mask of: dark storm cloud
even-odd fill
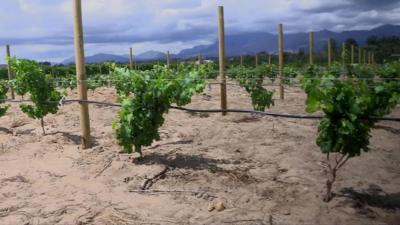
[[[400,6],[400,0],[348,0],[346,1],[327,1],[326,0],[327,4],[321,4],[320,6],[307,9],[304,9],[304,12],[311,13],[331,13],[345,11],[353,12],[354,13],[363,11],[376,10],[383,10],[392,9]]]
[[[273,18],[262,18],[254,18],[253,23],[249,23],[245,28],[236,26],[243,18],[239,18],[235,15],[226,15],[227,30],[232,33],[239,33],[243,31],[262,29],[262,31],[272,32],[276,32],[276,24],[283,22],[286,26],[289,32],[295,32],[304,31],[308,29],[337,29],[336,25],[341,24],[342,29],[351,28],[358,24],[366,26],[369,25],[373,26],[379,24],[396,23],[396,19],[389,16],[376,16],[364,13],[374,9],[378,14],[384,14],[393,9],[400,8],[400,0],[362,0],[332,1],[322,0],[314,4],[307,2],[297,2],[298,8],[292,9],[290,13],[283,14],[279,17]],[[181,19],[190,19],[187,23],[184,29],[178,29],[176,24],[170,23],[165,26],[160,26],[155,30],[140,32],[140,29],[143,24],[130,23],[125,21],[119,21],[112,24],[93,25],[85,26],[85,43],[129,43],[152,42],[164,43],[193,41],[194,40],[215,38],[216,34],[215,14],[205,10]],[[28,44],[40,44],[67,45],[73,43],[72,28],[68,28],[54,34],[46,35],[37,35],[30,37],[15,37],[9,38],[0,36],[0,45],[9,44],[19,45]],[[197,1],[187,1],[181,8],[189,9],[198,5]],[[205,25],[192,24],[190,21],[213,21]],[[251,15],[244,15],[239,15],[247,20]],[[179,5],[179,1],[175,2]]]
[[[62,45],[70,44],[73,43],[73,37],[56,35],[57,36],[49,36],[37,37],[17,38],[0,38],[0,45],[4,45],[8,44],[13,45],[22,45],[41,44]]]
[[[217,37],[217,16],[216,9],[217,5],[225,5],[225,18],[226,34],[235,34],[254,31],[276,33],[278,23],[284,23],[285,33],[306,32],[310,31],[325,30],[337,31],[370,29],[383,24],[400,24],[400,0],[258,0],[252,0],[252,4],[239,0],[173,0],[165,1],[149,0],[145,1],[117,0],[110,4],[97,0],[85,0],[84,25],[85,40],[89,52],[94,53],[103,51],[112,52],[117,52],[128,46],[135,47],[138,52],[169,46],[177,51],[194,45],[212,43]],[[46,58],[68,55],[73,51],[72,7],[69,0],[5,0],[0,9],[0,30],[6,31],[0,34],[0,45],[10,44],[19,46],[21,52],[35,58]]]
[[[285,33],[306,32],[308,31],[329,30],[338,32],[346,30],[356,30],[371,29],[378,26],[386,24],[399,24],[400,2],[399,0],[384,0],[380,1],[362,0],[331,1],[321,0],[317,2],[313,1],[308,2],[304,1],[303,2],[297,1],[292,6],[291,12],[275,21],[274,18],[263,18],[256,20],[256,24],[275,34],[277,32],[276,23],[284,23]]]
[[[322,5],[317,7],[307,8],[309,9],[302,9],[303,13],[329,13],[337,11],[349,6],[349,4],[348,2],[344,3],[342,2],[341,4],[340,2],[338,3]]]
[[[400,0],[350,0],[350,1],[353,5],[354,6],[359,6],[362,8],[373,9],[377,9],[390,8],[396,5],[398,6],[400,2],[398,1]]]
[[[182,30],[178,30],[162,31],[145,35],[132,32],[126,32],[126,29],[122,29],[99,27],[93,27],[85,28],[85,43],[89,44],[104,43],[129,43],[150,42],[154,41],[162,43],[178,42],[176,41],[184,42],[198,39],[207,38],[212,32],[216,33],[216,27],[212,25],[208,26],[192,26]],[[10,44],[15,45],[38,44],[64,45],[73,44],[73,35],[66,36],[58,35],[47,36],[28,38],[0,38],[0,45]]]

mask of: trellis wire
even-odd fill
[[[318,120],[324,117],[320,115],[307,115],[297,114],[279,113],[259,111],[242,109],[228,109],[224,110],[220,109],[195,109],[183,107],[174,106],[170,106],[170,109],[172,109],[184,111],[194,113],[239,113],[254,114],[258,115],[275,117],[297,119],[305,119]],[[109,106],[114,107],[122,107],[122,105],[117,103],[113,103],[90,100],[66,99],[64,95],[59,101],[48,101],[48,103],[53,104],[57,104],[61,106],[65,104],[72,103],[83,103],[101,105]],[[394,117],[383,117],[369,116],[368,119],[379,121],[387,121],[400,122],[400,118]],[[30,100],[18,100],[4,99],[0,99],[0,102],[22,103],[29,102],[33,102]]]

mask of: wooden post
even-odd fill
[[[371,64],[371,54],[369,51],[367,54],[367,64]]]
[[[309,35],[309,64],[312,65],[314,64],[313,58],[314,46],[314,32],[310,32]]]
[[[8,60],[11,56],[10,50],[10,46],[8,45],[6,45],[6,51],[7,63],[8,75],[8,79],[11,80],[13,79],[13,74],[11,66],[9,62],[8,61]],[[13,87],[11,85],[10,89],[11,95],[11,99],[15,99],[15,95]]]
[[[366,60],[367,50],[363,50],[363,64],[366,64]]]
[[[258,55],[256,52],[255,59],[255,67],[259,66],[258,65]]]
[[[363,57],[364,49],[360,49],[360,64],[363,64]]]
[[[133,52],[132,57],[134,67],[132,67],[136,70],[138,70],[138,66],[136,60],[135,55]]]
[[[133,55],[133,59],[134,65],[135,70],[138,70],[138,65],[135,58],[135,55]]]
[[[360,47],[358,47],[358,63],[361,64],[362,64],[362,48]]]
[[[268,60],[269,65],[271,65],[271,55],[269,53]]]
[[[375,57],[373,56],[375,56],[373,52],[372,55],[372,64],[375,64]]]
[[[279,69],[280,87],[280,99],[283,100],[284,98],[284,75],[283,71],[284,63],[284,54],[283,31],[283,26],[284,25],[280,24],[278,26],[278,40],[279,58]]]
[[[131,47],[130,50],[130,54],[129,61],[130,69],[133,70],[134,69],[133,60],[133,51]]]
[[[219,70],[221,82],[220,90],[221,94],[221,109],[226,111],[227,107],[227,92],[226,87],[225,66],[225,40],[224,31],[225,33],[224,24],[224,11],[223,6],[218,6],[219,26]],[[224,112],[223,111],[222,115],[226,115],[228,113]]]
[[[346,65],[346,44],[344,41],[342,44],[342,64],[345,65]]]
[[[368,52],[368,64],[372,64],[372,56],[370,52]]]
[[[331,38],[329,38],[328,41],[328,67],[331,67],[332,61],[332,49],[331,42]]]
[[[82,22],[82,13],[81,0],[74,0],[73,8],[74,16],[74,35],[75,55],[77,83],[78,96],[80,100],[85,101],[87,100],[87,90],[84,53],[83,27]],[[81,144],[83,148],[89,148],[91,145],[90,129],[90,125],[88,105],[86,102],[80,102],[80,123],[82,135],[81,140]]]
[[[354,50],[354,45],[351,45],[351,64],[354,64],[354,52],[355,48]]]
[[[243,66],[243,55],[241,55],[240,58],[240,65]]]
[[[166,54],[167,60],[167,65],[169,69],[170,66],[170,53],[171,52],[167,51],[167,56]]]

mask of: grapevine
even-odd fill
[[[269,91],[263,87],[264,78],[270,71],[271,73],[271,68],[266,66],[260,66],[254,69],[248,69],[244,67],[240,66],[239,67],[233,68],[229,71],[231,77],[238,80],[240,84],[244,87],[251,97],[253,109],[259,111],[264,111],[266,107],[270,108],[269,107],[274,104],[273,98],[273,92]]]
[[[58,110],[58,105],[50,102],[58,101],[61,97],[61,93],[56,90],[54,86],[54,82],[50,76],[46,76],[39,64],[33,61],[29,60],[19,59],[13,58],[9,58],[8,60],[16,74],[16,77],[14,82],[15,88],[18,95],[24,95],[29,93],[32,101],[34,105],[28,104],[24,104],[20,105],[21,110],[25,113],[31,118],[36,119],[40,119],[42,128],[43,134],[45,134],[44,123],[43,117],[50,113],[55,114]]]
[[[4,80],[0,81],[0,104],[4,104],[5,103],[5,99],[7,99],[8,85],[9,84],[5,81]],[[10,106],[0,106],[0,117],[5,115],[9,107]]]
[[[206,75],[206,71],[204,67],[188,70],[182,67],[175,70],[168,69],[167,67],[155,66],[153,70],[147,71],[134,71],[126,69],[116,68],[115,70],[119,76],[123,76],[130,85],[128,86],[120,86],[118,91],[122,105],[119,115],[118,121],[114,121],[113,126],[116,131],[118,142],[123,148],[124,152],[129,153],[133,152],[133,149],[142,156],[142,147],[151,145],[154,140],[158,140],[160,137],[158,130],[164,122],[164,114],[168,112],[169,107],[173,104],[180,106],[190,103],[191,98],[194,94],[202,91],[206,84],[204,78]]]
[[[348,79],[342,80],[336,79],[336,74],[329,71],[324,73],[317,79],[308,79],[317,76],[312,65],[305,74],[302,82],[302,86],[307,94],[306,110],[311,113],[321,110],[325,114],[319,125],[317,143],[323,153],[327,155],[327,163],[331,177],[327,181],[327,189],[324,201],[329,201],[333,198],[332,189],[333,183],[335,182],[337,171],[351,158],[359,155],[363,152],[369,152],[368,148],[371,129],[376,121],[369,119],[372,116],[382,116],[390,113],[393,108],[400,102],[400,86],[399,82],[375,82],[371,88],[370,81]],[[331,154],[335,154],[335,163],[331,166],[330,159]]]

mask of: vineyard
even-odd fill
[[[138,220],[164,224],[173,224],[183,220],[190,221],[189,215],[192,210],[201,210],[194,221],[208,223],[235,221],[241,224],[244,217],[256,224],[271,220],[276,224],[293,222],[293,215],[307,223],[332,220],[327,211],[347,219],[342,221],[368,221],[372,219],[389,223],[398,219],[395,215],[399,207],[395,196],[386,195],[395,201],[371,206],[372,193],[392,193],[399,184],[385,180],[389,176],[397,176],[398,165],[395,160],[398,146],[399,112],[397,106],[399,99],[399,63],[372,66],[355,64],[344,67],[338,64],[328,69],[316,66],[286,68],[286,97],[283,101],[277,98],[277,71],[274,65],[261,65],[257,67],[232,66],[228,71],[228,96],[230,109],[247,110],[253,114],[228,113],[226,117],[206,111],[218,108],[219,93],[214,65],[184,65],[174,68],[156,65],[153,69],[140,71],[110,64],[108,73],[92,76],[87,81],[91,101],[90,112],[95,145],[87,150],[79,148],[79,134],[78,117],[73,100],[77,99],[73,77],[60,79],[47,75],[35,61],[10,59],[15,75],[15,80],[3,82],[1,87],[3,103],[1,120],[4,128],[0,140],[6,140],[2,146],[2,169],[23,166],[18,162],[29,161],[18,174],[9,175],[1,181],[11,193],[31,191],[37,178],[45,182],[39,186],[46,192],[52,192],[58,200],[66,202],[42,212],[35,211],[40,204],[39,193],[23,194],[25,199],[30,199],[28,206],[20,205],[15,197],[5,197],[1,207],[12,204],[12,208],[2,208],[2,217],[10,221],[25,221],[35,218],[47,223],[90,223],[92,217],[96,223],[127,223]],[[109,201],[134,209],[141,208],[142,201],[148,204],[148,210],[156,209],[163,214],[146,218],[135,210],[122,210]],[[208,219],[210,202],[222,202],[227,209],[218,216]],[[19,97],[14,101],[6,100],[6,92],[11,85]],[[176,201],[175,209],[161,210],[164,201]],[[372,175],[380,165],[385,165],[385,176]],[[322,200],[333,202],[323,211],[312,208],[324,204]],[[70,200],[64,193],[78,193],[77,197]],[[265,110],[279,118],[262,117]],[[200,112],[177,111],[181,106]],[[271,214],[267,217],[258,211],[261,207]],[[112,200],[105,198],[111,189]],[[309,211],[304,211],[304,205],[309,205]],[[170,214],[179,209],[180,215]],[[165,218],[180,218],[177,220],[165,220]],[[367,179],[360,174],[369,174]],[[339,204],[343,210],[335,209]]]
[[[50,65],[11,56],[7,45],[8,79],[0,79],[0,224],[270,224],[398,224],[400,220],[400,137],[400,61],[385,61],[377,65],[373,53],[360,53],[356,63],[354,46],[343,46],[339,60],[332,60],[330,39],[328,40],[327,63],[313,63],[314,34],[310,33],[309,62],[284,65],[283,26],[278,25],[278,51],[276,63],[255,56],[255,63],[236,62],[234,57],[228,65],[225,57],[223,8],[219,6],[219,67],[215,61],[190,60],[172,63],[168,51],[166,62],[135,64],[131,47],[129,65],[111,62],[85,65],[84,58],[80,1],[75,1],[76,12],[75,25],[76,66]]]

